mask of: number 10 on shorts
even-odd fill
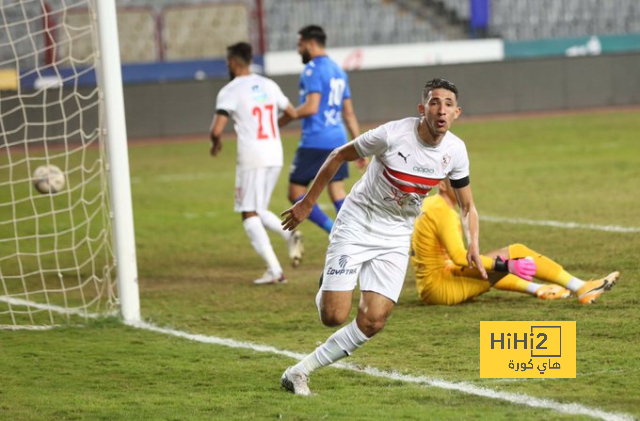
[[[480,378],[576,378],[576,321],[480,321]]]

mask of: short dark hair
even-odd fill
[[[457,101],[458,97],[458,88],[451,82],[445,79],[439,78],[434,78],[434,79],[427,81],[424,87],[423,92],[423,98],[422,96],[423,101],[427,99],[431,91],[435,89],[445,89],[450,91],[454,93]]]
[[[251,45],[245,42],[238,42],[238,43],[231,45],[227,47],[227,58],[235,58],[239,59],[247,65],[251,64],[252,56],[252,49]]]
[[[298,31],[298,33],[303,40],[315,40],[319,46],[325,46],[326,40],[326,35],[322,27],[315,25],[307,25]]]

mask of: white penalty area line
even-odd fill
[[[466,394],[504,401],[509,403],[552,410],[560,413],[572,415],[582,415],[607,421],[634,421],[633,417],[627,414],[607,412],[596,408],[592,408],[576,403],[562,403],[547,399],[533,397],[523,394],[498,391],[464,382],[453,382],[441,379],[411,375],[381,370],[373,367],[360,367],[351,363],[337,362],[330,367],[343,369],[380,378],[456,391]],[[306,356],[304,354],[279,349],[271,346],[239,341],[232,339],[190,333],[173,329],[160,327],[144,321],[125,323],[132,327],[202,343],[218,345],[234,348],[285,356],[299,361]],[[0,301],[11,302],[15,305],[27,305],[64,314],[78,314],[93,318],[99,317],[98,315],[68,310],[59,306],[39,304],[0,295]]]
[[[640,227],[633,227],[613,225],[607,225],[589,224],[573,222],[566,222],[551,220],[534,220],[516,217],[504,217],[488,215],[480,215],[480,220],[483,221],[497,223],[504,223],[518,225],[524,225],[548,227],[567,229],[576,229],[598,231],[618,233],[640,233]],[[333,206],[326,204],[320,204],[319,206],[321,210],[326,211],[333,209]]]
[[[640,233],[640,227],[632,227],[612,225],[607,225],[589,224],[573,222],[566,222],[550,220],[535,220],[520,218],[503,217],[487,215],[481,215],[479,220],[489,222],[515,224],[516,225],[526,225],[550,227],[568,229],[578,229],[599,231],[621,233]],[[213,178],[215,174],[206,172],[208,173],[195,173],[165,174],[154,177],[154,182],[168,182],[195,181]],[[333,205],[323,203],[318,205],[323,211],[334,210]],[[136,184],[144,182],[142,177],[131,177],[131,183]],[[189,219],[200,216],[195,214],[185,214],[185,217]],[[207,218],[213,215],[206,214]]]
[[[488,222],[503,223],[522,225],[541,226],[568,229],[579,229],[599,231],[621,233],[640,233],[640,227],[631,227],[612,225],[607,225],[587,224],[572,222],[565,222],[550,220],[533,220],[522,218],[514,218],[485,215],[481,215],[479,220]]]

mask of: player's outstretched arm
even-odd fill
[[[228,116],[224,114],[216,112],[213,119],[210,130],[210,137],[212,144],[210,150],[210,155],[215,156],[220,152],[222,148],[222,141],[221,136],[224,129],[228,120]]]
[[[487,274],[479,253],[479,216],[473,200],[473,197],[470,185],[459,188],[453,188],[461,211],[461,218],[463,227],[467,240],[468,245],[467,256],[467,260],[469,268],[476,267],[480,272],[483,278],[487,280]]]
[[[350,98],[343,99],[342,110],[342,116],[348,131],[352,139],[354,139],[360,135],[360,130],[359,125],[353,106],[352,102]]]
[[[342,112],[342,117],[349,132],[351,139],[355,139],[356,137],[360,135],[360,130],[359,125],[353,106],[352,102],[350,98],[343,99]],[[362,170],[367,166],[368,162],[367,158],[359,158],[354,161],[358,169]]]
[[[356,149],[353,141],[347,144],[333,150],[327,158],[318,172],[307,194],[290,208],[280,214],[285,218],[282,222],[283,229],[288,230],[292,230],[309,216],[320,195],[335,175],[340,167],[344,162],[357,160],[361,158]]]

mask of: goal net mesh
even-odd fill
[[[96,65],[100,58],[97,37],[96,0],[0,0],[0,325],[4,327],[36,326],[66,323],[114,309],[117,303],[110,205],[109,201],[106,151],[103,142],[103,95],[97,82]],[[65,188],[54,194],[41,194],[34,186],[33,173],[41,165],[56,165],[65,175]]]

